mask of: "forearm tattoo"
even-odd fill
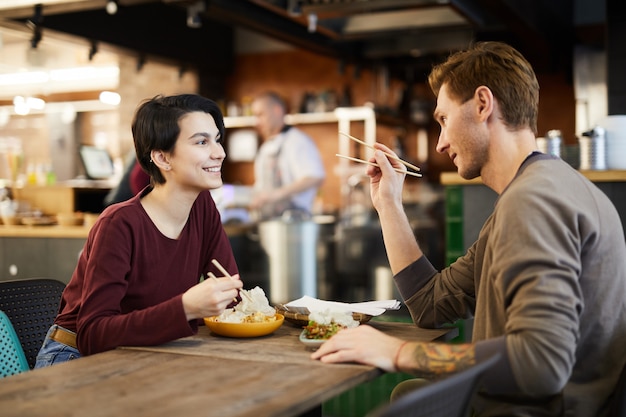
[[[434,343],[420,343],[410,346],[414,347],[412,354],[411,368],[404,370],[425,378],[435,378],[444,375],[458,372],[467,368],[475,364],[475,350],[473,344],[456,344]]]

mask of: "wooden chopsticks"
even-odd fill
[[[379,167],[380,166],[376,163],[375,163],[368,161],[363,160],[356,158],[345,156],[340,154],[336,154],[336,156],[342,158],[361,163],[373,166]],[[422,174],[409,171],[405,171],[400,169],[394,168],[393,167],[394,171],[408,175],[414,176],[417,177],[422,177]]]
[[[404,165],[408,168],[410,168],[416,171],[421,171],[421,168],[401,159],[394,155],[388,152],[383,151],[384,154],[389,158],[397,161]],[[373,146],[355,137],[343,132],[338,132],[341,134],[358,143],[367,147],[371,149],[375,150],[377,149]],[[372,164],[365,161],[356,158],[352,158],[357,162],[364,162],[370,164]],[[415,173],[405,172],[410,175]],[[350,157],[345,157],[348,158]],[[378,165],[373,165],[376,166]],[[399,171],[402,172],[404,171]],[[422,175],[417,175],[420,176]]]
[[[224,276],[228,277],[229,279],[233,279],[232,275],[230,275],[224,267],[215,259],[213,259],[212,262],[217,269],[224,274]],[[207,275],[211,278],[217,280],[217,278],[212,272],[208,272]],[[239,301],[235,296],[232,301],[236,303],[240,302]]]
[[[212,262],[218,269],[218,270],[224,274],[224,276],[228,277],[232,279],[232,275],[230,275],[224,267],[215,259],[213,259]]]

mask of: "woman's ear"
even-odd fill
[[[151,160],[159,169],[164,170],[169,170],[171,166],[170,165],[168,154],[162,151],[158,150],[152,150],[151,153]]]

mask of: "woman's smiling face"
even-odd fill
[[[191,112],[179,119],[180,133],[173,151],[169,156],[172,173],[181,185],[202,190],[220,188],[223,184],[221,173],[222,164],[226,156],[219,131],[212,116],[203,112]]]

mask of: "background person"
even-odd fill
[[[276,93],[267,92],[256,97],[252,104],[252,111],[257,120],[256,128],[263,141],[255,159],[254,167],[255,179],[253,195],[250,207],[258,213],[261,220],[268,219],[281,216],[285,210],[298,210],[311,214],[317,191],[322,184],[325,177],[324,167],[318,150],[313,140],[299,129],[285,124],[284,119],[287,112],[285,103]]]
[[[368,325],[341,331],[311,356],[325,362],[363,362],[390,371],[403,371],[430,378],[462,370],[494,352],[502,354],[499,362],[486,376],[483,387],[473,404],[477,416],[605,416],[626,357],[626,246],[619,215],[606,195],[580,173],[559,158],[536,151],[536,140],[539,86],[530,64],[514,49],[502,43],[486,42],[454,55],[431,71],[429,82],[438,99],[434,116],[441,128],[436,151],[448,154],[465,180],[481,176],[482,182],[499,194],[493,212],[483,226],[477,241],[455,262],[438,273],[424,256],[414,237],[402,205],[403,175],[391,170],[402,165],[386,158],[380,150],[391,151],[379,143],[373,159],[381,168],[368,167],[373,205],[379,213],[387,253],[397,286],[417,326],[436,327],[458,319],[474,317],[473,344],[410,343],[382,334]]]
[[[127,200],[135,195],[150,183],[150,177],[141,167],[138,161],[137,162],[135,151],[133,150],[132,154],[127,157],[126,168],[122,177],[116,187],[111,190],[104,199],[104,205],[108,206],[112,204]]]
[[[222,115],[217,104],[210,100],[196,95],[179,95],[167,97],[159,96],[140,104],[134,118],[132,129],[138,161],[152,179],[152,184],[127,201],[107,207],[90,231],[76,268],[62,296],[59,313],[48,333],[37,358],[36,367],[42,367],[116,348],[123,345],[155,345],[196,334],[199,319],[221,314],[237,295],[242,284],[229,242],[209,190],[222,186],[221,169],[225,156],[222,141],[225,132]],[[215,257],[236,279],[225,278],[200,280],[209,272],[222,276],[211,262]]]

